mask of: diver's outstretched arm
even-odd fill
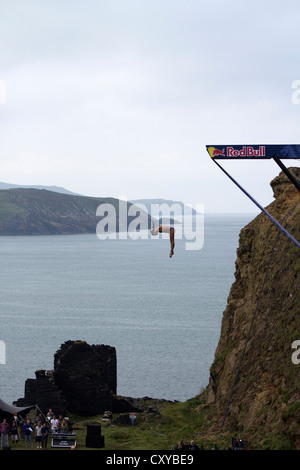
[[[154,236],[158,235],[159,231],[159,227],[156,228],[151,230],[151,235]]]

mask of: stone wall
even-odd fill
[[[116,351],[114,347],[103,345],[90,345],[83,341],[66,341],[54,355],[54,371],[38,370],[35,374],[37,379],[27,379],[25,386],[25,396],[14,403],[19,406],[36,404],[45,415],[51,407],[56,414],[65,414],[66,410],[79,415],[89,416],[101,413],[107,410],[112,410],[112,401],[117,389],[117,366]]]

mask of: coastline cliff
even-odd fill
[[[235,280],[230,291],[226,308],[223,314],[220,338],[215,353],[215,357],[211,367],[209,384],[206,390],[206,404],[217,427],[250,436],[252,440],[272,436],[272,441],[278,439],[278,447],[283,447],[285,440],[296,448],[300,449],[300,365],[292,361],[292,343],[300,338],[300,249],[284,234],[267,218],[262,212],[254,220],[241,230],[236,262]],[[275,200],[267,207],[268,211],[296,240],[300,240],[300,193],[282,172],[271,183]],[[294,175],[300,182],[300,168],[289,168]]]
[[[13,188],[15,189],[0,190],[0,235],[53,235],[76,234],[95,233],[99,222],[104,219],[109,227],[115,227],[116,232],[127,231],[130,223],[134,216],[126,216],[132,206],[131,203],[113,198],[107,198],[80,196],[60,193],[43,189],[29,188]],[[136,210],[145,226],[151,226],[151,221],[147,213],[136,207]],[[106,216],[97,216],[97,209],[101,206],[112,209]]]

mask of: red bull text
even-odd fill
[[[226,156],[229,157],[266,157],[265,146],[259,146],[259,147],[255,149],[254,147],[250,146],[243,146],[241,150],[236,149],[233,147],[228,146],[226,149]]]

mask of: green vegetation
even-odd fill
[[[101,219],[105,218],[106,222],[110,221],[110,223],[118,231],[127,230],[127,225],[134,216],[128,216],[128,221],[120,217],[120,200],[109,197],[106,198],[79,196],[58,193],[51,191],[26,188],[15,188],[17,189],[0,190],[0,235],[40,235],[90,233],[95,233],[97,225]],[[102,215],[97,215],[97,209],[102,204],[110,205],[110,214],[106,209]],[[145,223],[149,224],[149,217],[147,213],[139,210]],[[124,206],[121,210],[127,211],[133,204],[123,201]]]
[[[137,413],[137,418],[134,425],[111,424],[110,422],[102,422],[102,415],[85,418],[73,415],[69,415],[70,420],[76,433],[77,445],[77,449],[88,450],[86,446],[85,439],[87,432],[87,425],[92,424],[101,424],[102,428],[102,434],[105,439],[105,446],[102,450],[171,450],[179,440],[183,440],[187,442],[194,440],[200,447],[202,444],[205,449],[210,450],[216,443],[221,450],[231,441],[231,434],[223,435],[208,437],[202,437],[206,432],[210,433],[211,423],[205,419],[205,410],[200,411],[204,401],[199,396],[185,402],[161,402],[157,407],[159,413]],[[12,448],[16,449],[25,449],[25,444],[24,440]],[[58,450],[51,447],[51,442],[48,441],[47,449]],[[33,450],[41,450],[36,448],[36,445],[33,438]],[[33,422],[35,417],[34,412],[30,416]],[[114,414],[113,419],[118,417]]]
[[[159,413],[137,413],[137,418],[134,425],[124,425],[102,421],[102,415],[87,418],[69,414],[70,420],[76,433],[77,449],[82,450],[99,450],[109,451],[136,450],[167,451],[172,450],[176,443],[181,440],[188,443],[193,439],[199,447],[203,446],[204,450],[211,450],[215,444],[221,450],[230,445],[232,437],[242,437],[249,442],[247,449],[259,450],[264,449],[293,449],[293,445],[286,435],[265,436],[264,429],[256,429],[242,436],[229,430],[220,428],[214,419],[213,412],[206,403],[205,393],[185,402],[161,402],[157,407]],[[101,424],[103,435],[105,439],[105,447],[101,449],[90,449],[86,447],[87,425],[94,425]],[[11,448],[13,449],[25,450],[25,444],[24,440]],[[52,451],[63,449],[52,448],[49,438],[47,449]],[[38,450],[33,437],[33,446],[31,450]],[[34,411],[30,419],[35,420]],[[119,415],[114,415],[112,419],[116,419]]]
[[[2,191],[0,191],[0,210],[1,218],[2,222],[6,221],[15,216],[22,216],[25,212],[23,208],[18,206],[17,204],[11,203],[6,201],[4,195],[5,197],[5,193]]]

